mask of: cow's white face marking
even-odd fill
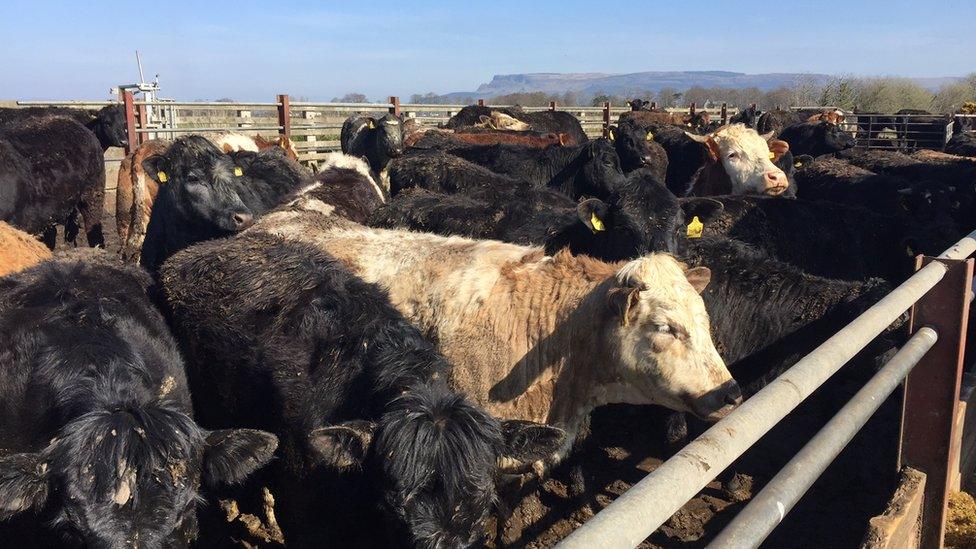
[[[766,138],[742,124],[733,124],[722,128],[707,136],[696,136],[689,134],[695,140],[706,144],[712,153],[722,164],[731,182],[732,194],[756,194],[779,195],[786,191],[788,183],[785,173],[773,163]]]
[[[631,397],[683,411],[689,411],[700,415],[701,409],[692,409],[698,399],[730,382],[732,378],[711,339],[708,316],[699,293],[707,283],[709,274],[704,268],[686,270],[682,264],[665,254],[653,254],[628,263],[618,271],[613,292],[637,292],[624,301],[618,301],[617,314],[624,315],[611,331],[611,338],[616,339],[619,361],[615,366],[619,387],[629,387],[638,393]],[[619,293],[616,299],[624,299]]]

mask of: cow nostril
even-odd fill
[[[249,214],[245,213],[235,213],[233,216],[233,221],[236,227],[241,228],[245,227],[251,224],[253,220],[253,216]]]
[[[739,405],[742,401],[742,394],[740,389],[737,385],[726,392],[724,399],[726,405]]]

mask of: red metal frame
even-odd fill
[[[947,495],[951,479],[950,466],[956,460],[952,454],[959,449],[952,441],[958,436],[956,418],[962,374],[969,305],[969,295],[973,274],[973,259],[955,260],[919,256],[916,261],[917,270],[934,261],[944,263],[948,269],[944,278],[914,305],[911,312],[910,329],[912,333],[922,326],[931,326],[939,333],[939,339],[912,371],[905,380],[900,444],[899,469],[908,466],[926,473],[921,536],[921,548],[942,548],[946,515]]]
[[[401,112],[401,108],[400,101],[399,97],[395,96],[389,96],[389,102],[392,106],[389,108],[389,112],[396,116],[400,116]]]
[[[138,134],[136,131],[136,119],[134,109],[134,99],[132,91],[125,91],[122,95],[127,132],[127,144],[125,148],[126,154],[130,154],[138,145],[137,139]]]
[[[290,104],[290,98],[288,94],[279,94],[277,97],[277,102],[278,124],[280,127],[279,134],[290,139],[291,133]]]

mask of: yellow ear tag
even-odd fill
[[[912,257],[915,255],[914,252],[910,246],[907,246],[906,248],[906,252],[908,257]]]
[[[615,136],[613,131],[612,129],[608,131],[608,137],[611,141],[615,140]]]
[[[692,220],[687,227],[687,238],[701,238],[703,231],[703,223],[699,220],[698,216],[694,216]]]
[[[648,132],[646,137],[646,141],[653,141],[654,137],[654,134],[650,132]]]
[[[771,160],[775,159],[775,155],[776,156],[774,152],[770,151],[769,154],[769,159]]]
[[[595,232],[605,231],[605,227],[603,223],[595,213],[591,213],[591,224],[594,231]]]
[[[241,167],[235,165],[234,170],[234,176],[239,177],[243,176],[243,171]]]
[[[370,129],[375,129],[375,123],[373,120],[369,120],[367,126]]]
[[[165,183],[168,181],[168,177],[166,173],[162,171],[158,171],[160,172],[157,172],[157,178],[159,182]]]
[[[794,167],[797,168],[803,167],[802,166],[802,162],[796,162],[795,164],[794,162]]]

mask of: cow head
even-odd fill
[[[741,402],[741,392],[712,343],[707,312],[700,296],[712,275],[706,267],[687,268],[668,255],[653,254],[627,263],[606,286],[607,309],[610,319],[607,329],[612,355],[617,362],[607,374],[616,391],[628,395],[627,402],[657,404],[679,411],[688,411],[705,420],[718,420]]]
[[[610,126],[609,131],[609,136],[619,157],[620,166],[623,172],[627,173],[642,167],[653,164],[667,158],[661,146],[655,142],[653,133],[645,129],[640,128],[632,124],[625,124],[620,126]],[[660,153],[656,154],[656,149],[660,149]]]
[[[784,193],[788,188],[789,183],[786,174],[773,164],[773,156],[766,142],[773,137],[769,134],[760,136],[756,131],[741,124],[734,124],[720,128],[714,132],[703,136],[685,132],[689,138],[705,145],[708,149],[712,162],[720,162],[731,183],[732,194],[761,194],[776,196]]]
[[[86,125],[96,136],[104,149],[111,147],[125,147],[128,143],[128,135],[125,116],[124,109],[121,105],[109,105],[99,110],[92,121]]]
[[[188,136],[177,139],[164,153],[148,157],[141,163],[146,173],[159,184],[163,185],[184,216],[187,223],[214,235],[218,235],[239,231],[249,226],[253,221],[253,214],[241,199],[238,179],[242,174],[239,166],[235,166],[232,158],[222,153],[208,140],[200,136]]]
[[[638,111],[642,110],[646,106],[650,104],[647,100],[639,99],[634,99],[627,102],[627,104],[631,107],[632,111]]]
[[[496,499],[495,485],[499,474],[514,464],[530,463],[551,457],[564,441],[564,432],[560,429],[525,421],[498,421],[442,384],[432,383],[412,387],[392,402],[377,424],[366,421],[350,421],[312,431],[308,438],[311,454],[320,466],[339,469],[362,468],[375,485],[379,506],[391,523],[399,541],[410,540],[410,545],[423,548],[467,547],[479,544]]]
[[[146,548],[187,546],[197,535],[196,506],[200,500],[200,485],[214,486],[238,483],[270,460],[277,446],[277,438],[269,433],[245,429],[204,432],[184,412],[163,408],[88,413],[68,424],[50,444],[40,452],[10,455],[0,460],[0,520],[28,511],[41,512],[51,525],[67,537],[90,547],[135,547]]]
[[[403,122],[401,118],[389,112],[376,122],[376,130],[377,134],[376,141],[377,147],[382,154],[388,158],[395,158],[403,155]]]
[[[558,174],[553,181],[560,181],[571,177],[575,194],[574,198],[578,199],[587,196],[605,197],[609,195],[624,178],[619,158],[612,142],[604,138],[592,140],[581,145],[576,160],[566,166],[564,173]]]
[[[848,132],[843,130],[839,125],[826,121],[822,121],[817,124],[816,133],[816,141],[820,146],[818,151],[813,155],[828,154],[852,148],[856,146],[856,139]]]

